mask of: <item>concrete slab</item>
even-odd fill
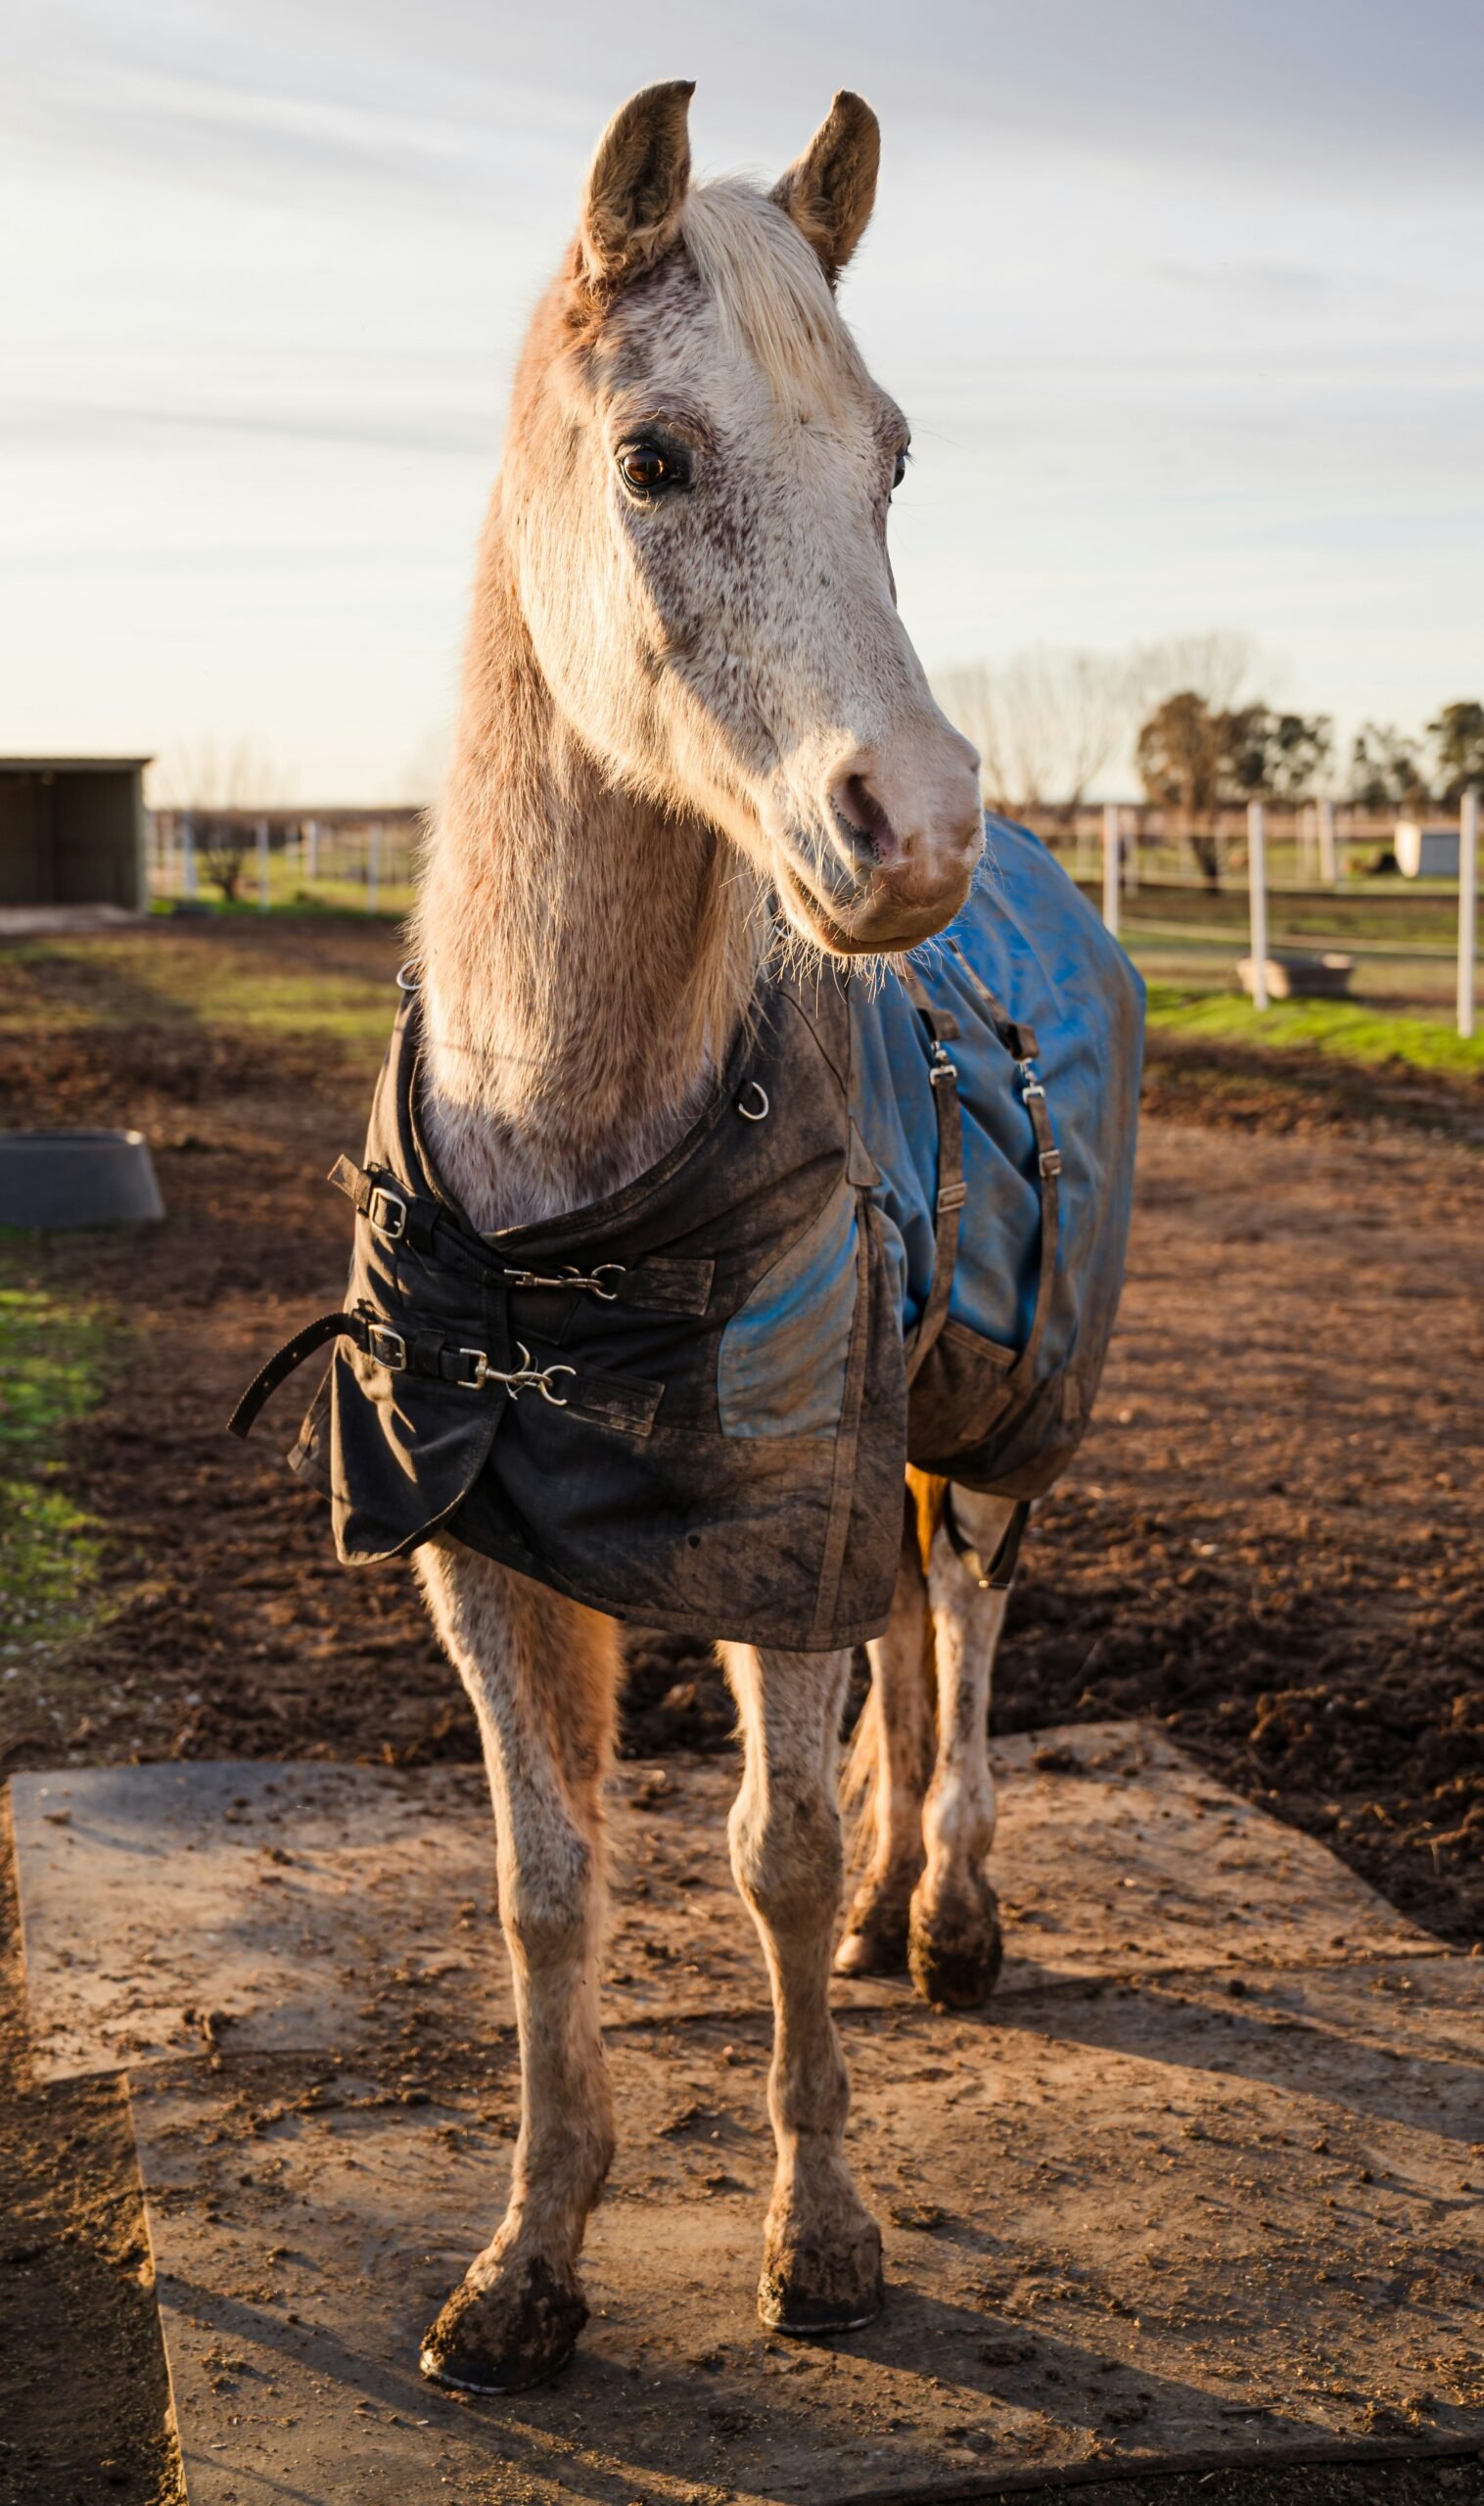
[[[1226,1976],[1193,1970],[1133,1987],[1087,1981],[1019,1994],[973,2020],[913,2010],[848,2013],[855,2163],[886,2228],[890,2300],[880,2322],[851,2339],[798,2347],[763,2336],[751,2309],[770,2155],[765,2101],[766,2023],[633,2025],[611,2048],[623,2140],[610,2194],[592,2222],[585,2274],[595,2314],[576,2362],[555,2388],[499,2403],[460,2403],[418,2381],[417,2334],[499,2211],[516,2094],[513,2048],[493,2045],[478,2068],[446,2066],[428,2103],[404,2106],[395,2069],[284,2057],[154,2064],[133,2077],[138,2134],[191,2506],[344,2506],[583,2498],[601,2506],[689,2501],[928,2501],[1111,2471],[1484,2445],[1484,2366],[1478,2295],[1483,2248],[1484,1986],[1480,1962],[1443,1958]]]
[[[417,2336],[499,2213],[517,2117],[518,2068],[495,1916],[489,1820],[478,1773],[250,1764],[75,1771],[13,1783],[28,1990],[42,2073],[127,2068],[191,2506],[413,2506],[439,2498],[639,2506],[673,2501],[930,2501],[1134,2468],[1484,2444],[1484,1962],[1451,1959],[1322,1851],[1214,1786],[1142,1726],[1108,1725],[1039,1734],[999,1747],[1003,1810],[997,1863],[1011,1948],[1004,1987],[982,2017],[936,2017],[892,1983],[839,1988],[855,2084],[853,2158],[887,2231],[892,2298],[882,2322],[846,2342],[796,2347],[761,2334],[752,2307],[771,2153],[764,2097],[770,2036],[759,1951],[725,1871],[724,1826],[736,1766],[713,1760],[622,1768],[616,1789],[616,1920],[606,2000],[623,2149],[587,2251],[593,2320],[575,2367],[548,2392],[487,2405],[441,2396],[416,2376]]]
[[[482,1775],[472,1768],[417,1771],[247,1762],[89,1769],[18,1777],[11,1783],[36,2068],[43,2078],[140,2065],[218,2039],[237,2053],[301,2050],[378,2051],[413,2006],[486,2042],[514,2019],[495,1916],[492,1835]],[[995,1860],[1009,1945],[1001,1998],[1089,1975],[1303,1963],[1423,1952],[1431,1943],[1314,1840],[1280,1827],[1196,1771],[1156,1730],[1108,1723],[1011,1738],[996,1745],[1003,1810]],[[611,2025],[764,2006],[763,1962],[726,1866],[725,1818],[738,1777],[731,1758],[620,1767],[614,1803],[615,1913],[604,2003]],[[859,1981],[836,1987],[842,2008],[909,2008],[906,1987]]]

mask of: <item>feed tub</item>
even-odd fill
[[[1338,998],[1347,995],[1355,961],[1350,956],[1336,952],[1317,953],[1279,951],[1270,953],[1265,962],[1269,998]],[[1256,961],[1249,956],[1238,961],[1237,972],[1244,991],[1250,996],[1254,993]]]
[[[0,1133],[0,1226],[49,1231],[125,1223],[158,1222],[165,1215],[145,1137],[136,1131],[70,1130]]]

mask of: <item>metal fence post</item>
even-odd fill
[[[1478,853],[1479,794],[1477,787],[1471,787],[1462,795],[1460,816],[1460,832],[1457,1025],[1460,1037],[1470,1038],[1476,1033],[1474,1008]]]
[[[1116,937],[1119,930],[1120,877],[1120,811],[1116,804],[1108,803],[1103,808],[1103,920],[1108,931]]]
[[[1253,1005],[1258,1012],[1266,1011],[1269,1006],[1267,980],[1268,945],[1266,833],[1264,804],[1255,800],[1248,805],[1248,870],[1251,953],[1253,964]]]

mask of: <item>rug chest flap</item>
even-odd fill
[[[889,1605],[900,1535],[905,1392],[889,1230],[870,1195],[878,1175],[853,1137],[848,1101],[851,1026],[844,990],[769,981],[710,1107],[672,1154],[622,1191],[563,1218],[481,1238],[440,1185],[418,1127],[418,999],[406,998],[376,1093],[362,1167],[342,1160],[335,1177],[358,1203],[348,1313],[362,1320],[338,1345],[290,1462],[330,1497],[342,1560],[364,1563],[411,1550],[441,1530],[603,1611],[688,1633],[815,1648],[854,1642],[880,1627]]]

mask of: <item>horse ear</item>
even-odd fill
[[[658,258],[673,241],[691,174],[687,113],[695,82],[673,81],[652,85],[636,93],[616,114],[598,143],[587,179],[580,223],[580,252],[583,275],[594,294],[609,295],[639,269]]]
[[[880,132],[876,115],[860,96],[842,90],[834,98],[830,113],[802,156],[785,172],[772,194],[815,249],[831,286],[855,250],[869,219],[874,201],[879,166]]]

